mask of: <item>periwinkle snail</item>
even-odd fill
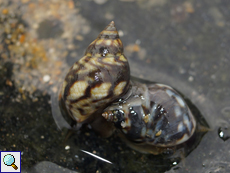
[[[141,152],[147,153],[158,154],[162,153],[165,149],[179,145],[187,141],[193,135],[196,128],[196,121],[188,106],[181,96],[172,88],[163,84],[146,84],[136,81],[130,80],[130,71],[128,62],[123,53],[123,46],[113,21],[98,35],[98,37],[88,47],[84,56],[71,67],[63,83],[59,98],[61,103],[63,104],[68,113],[77,123],[78,129],[83,124],[90,124],[94,130],[102,136],[107,137],[112,135],[115,131],[133,148]]]

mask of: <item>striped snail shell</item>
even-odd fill
[[[77,122],[78,128],[80,128],[82,124],[89,123],[93,129],[103,136],[108,138],[115,130],[120,131],[119,136],[124,140],[133,148],[139,151],[147,153],[157,154],[161,153],[168,148],[176,146],[185,142],[193,135],[196,128],[196,121],[186,103],[180,95],[172,88],[166,85],[160,84],[147,84],[135,81],[130,79],[130,71],[128,62],[123,53],[123,46],[113,21],[98,35],[98,36],[88,47],[83,57],[78,61],[73,64],[66,76],[59,95],[59,100],[69,115]]]
[[[173,147],[185,142],[193,135],[196,128],[196,122],[194,117],[189,108],[179,93],[169,86],[162,84],[144,84],[134,81],[127,97],[120,102],[115,103],[105,109],[102,115],[108,122],[113,122],[117,129],[121,130],[121,137],[133,148],[139,151],[146,153],[158,154],[164,151],[168,147]]]
[[[78,61],[73,64],[66,76],[61,89],[59,98],[65,107],[69,115],[79,124],[89,123],[96,122],[97,126],[93,129],[100,131],[102,131],[98,133],[104,133],[102,132],[107,130],[100,130],[102,124],[104,125],[106,121],[101,116],[101,112],[111,103],[115,100],[121,98],[127,91],[129,87],[130,79],[130,71],[128,62],[126,58],[123,53],[123,45],[120,39],[116,28],[113,21],[98,35],[98,36],[88,47],[86,51],[84,56]],[[111,124],[107,124],[108,127],[112,128]],[[108,136],[112,133],[108,134],[103,136]]]

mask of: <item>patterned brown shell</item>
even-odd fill
[[[60,95],[63,102],[70,116],[79,123],[87,122],[88,118],[92,118],[95,112],[98,112],[98,110],[102,110],[112,102],[117,99],[121,97],[127,92],[129,86],[130,76],[130,71],[128,62],[126,58],[123,53],[123,45],[120,39],[116,28],[113,21],[98,35],[98,37],[88,47],[86,51],[84,56],[78,61],[73,64],[65,78],[62,87]]]

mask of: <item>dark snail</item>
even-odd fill
[[[139,82],[130,80],[130,71],[128,62],[123,53],[123,46],[113,22],[111,22],[88,47],[84,56],[71,67],[65,78],[60,95],[60,100],[64,105],[69,115],[77,122],[79,127],[85,123],[89,123],[97,132],[106,137],[109,136],[116,130],[120,132],[120,136],[133,148],[140,151],[148,153],[158,154],[168,147],[173,147],[183,143],[189,139],[193,134],[196,128],[196,122],[189,108],[181,96],[173,89],[167,85],[159,84],[143,84]]]
[[[130,89],[128,97],[119,102],[113,104],[106,108],[104,113],[102,115],[108,121],[114,123],[115,127],[121,131],[120,136],[133,148],[140,151],[154,154],[158,154],[168,147],[173,147],[177,145],[181,144],[187,141],[193,134],[196,128],[196,122],[190,110],[187,105],[183,99],[175,90],[168,86],[163,84],[143,84],[135,81],[131,82],[132,88]]]

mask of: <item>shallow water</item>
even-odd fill
[[[229,73],[230,64],[229,49],[230,44],[229,17],[230,3],[219,1],[192,1],[162,1],[148,0],[126,1],[64,1],[32,1],[28,0],[6,1],[0,0],[0,95],[0,150],[7,151],[22,151],[22,172],[142,172],[230,172],[229,122],[230,118],[230,85]],[[160,156],[142,154],[132,150],[115,135],[107,139],[101,138],[88,128],[77,132],[70,132],[68,124],[53,118],[51,98],[55,100],[55,94],[58,90],[63,77],[70,66],[82,56],[88,44],[96,38],[99,33],[111,20],[114,20],[125,49],[125,54],[129,60],[132,74],[134,76],[170,85],[178,90],[195,105],[211,128],[203,137],[198,146],[180,162],[180,158],[167,158]],[[113,163],[107,163],[89,155],[81,150],[88,151]]]

